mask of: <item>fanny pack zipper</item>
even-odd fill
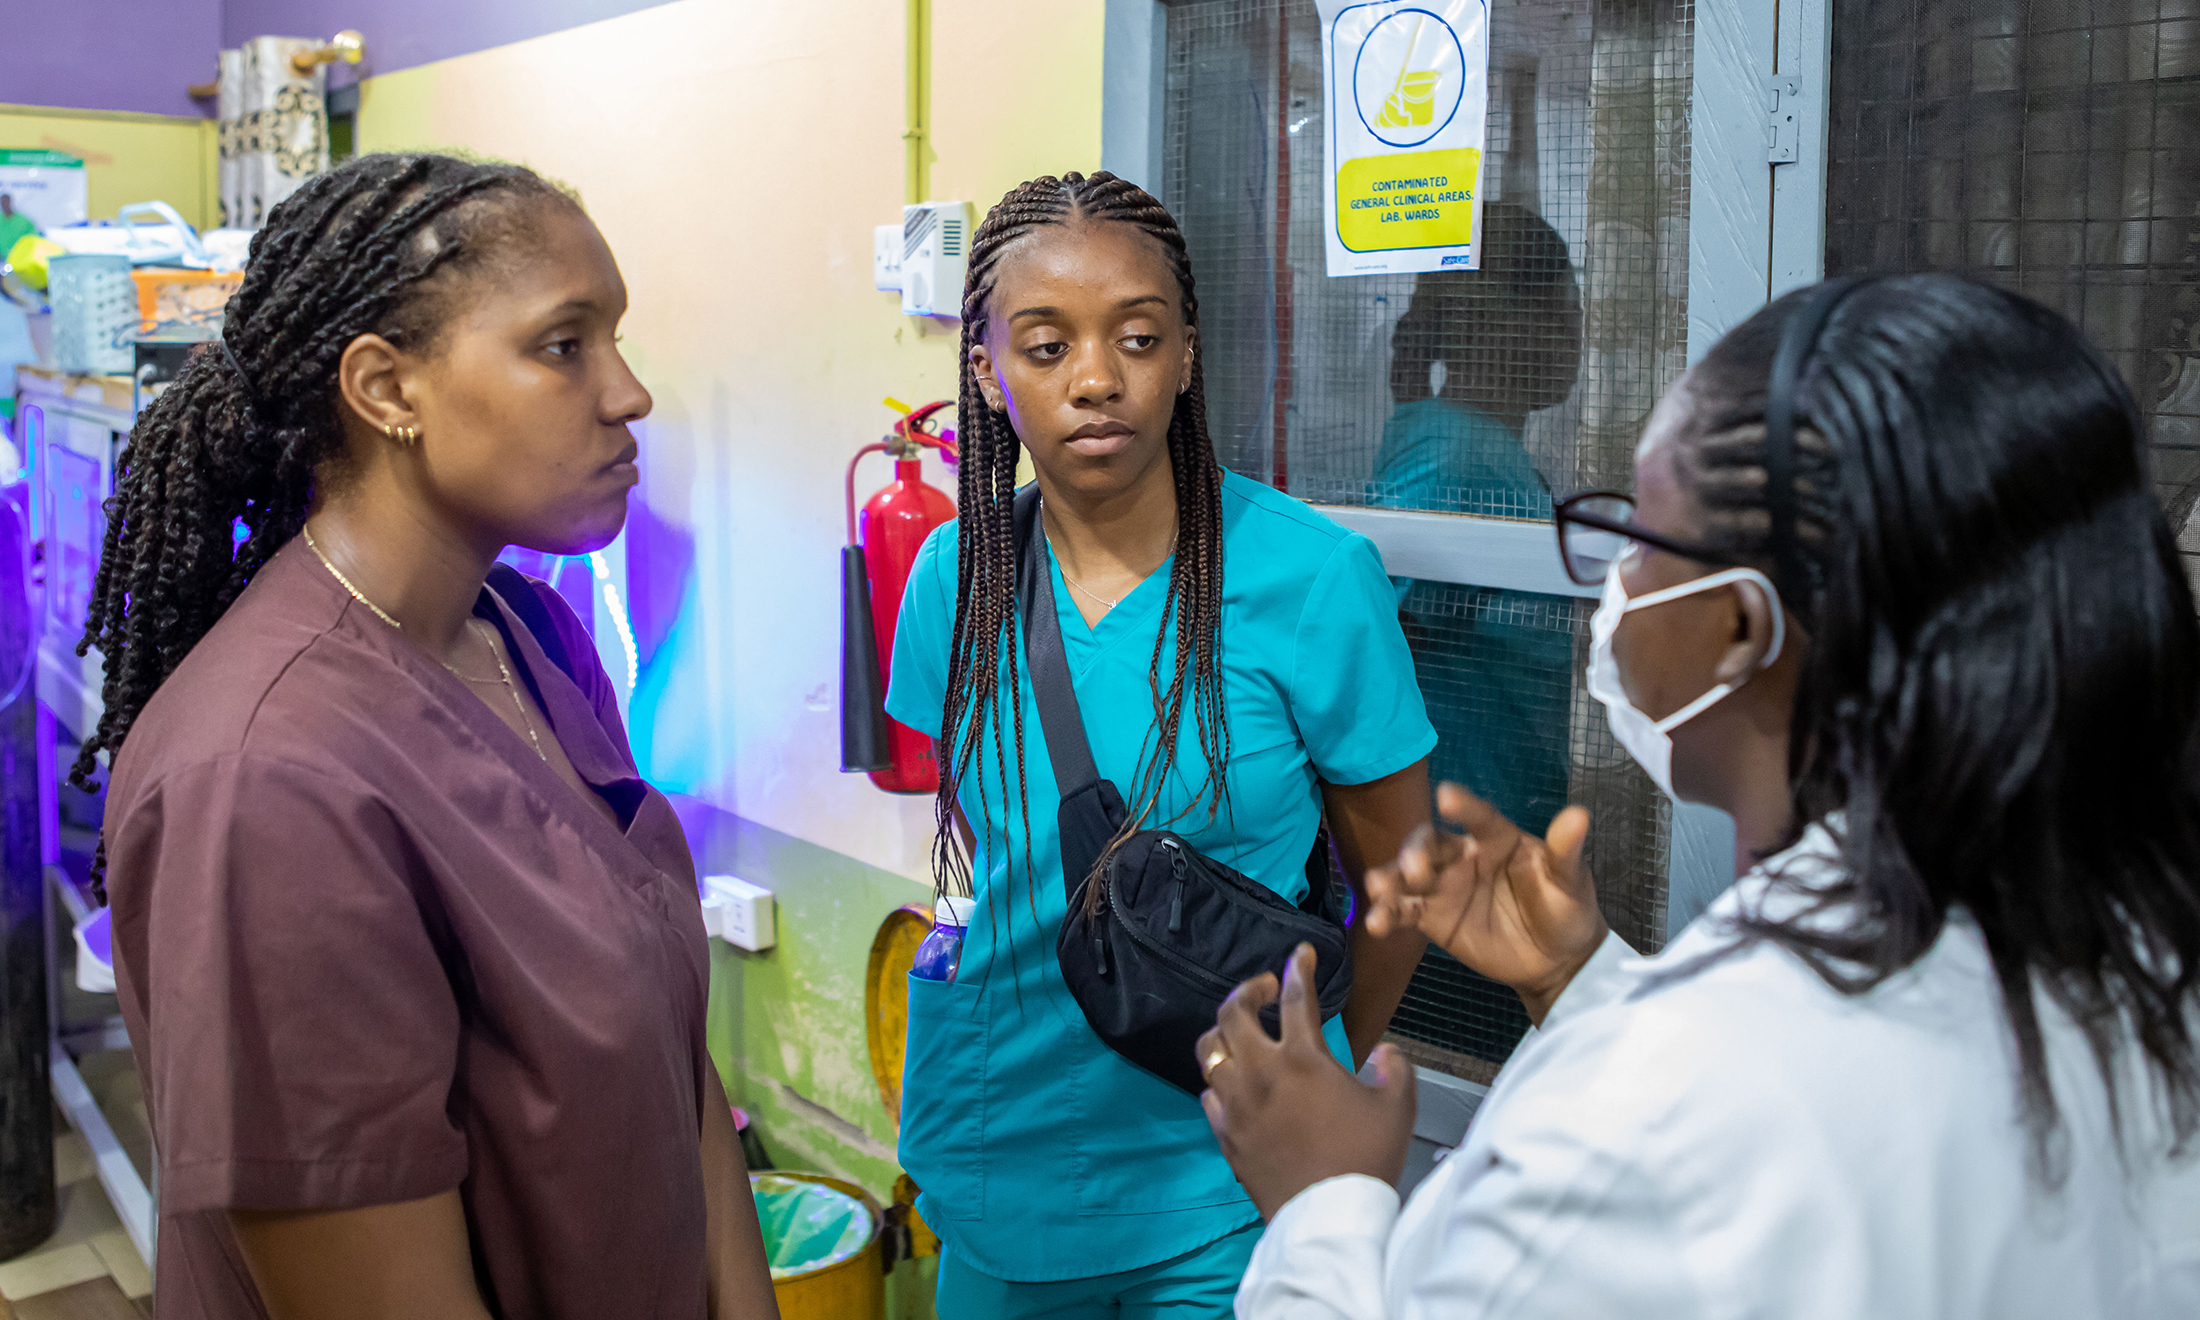
[[[1180,933],[1182,925],[1185,893],[1187,885],[1185,859],[1181,850],[1172,841],[1164,840],[1163,845],[1171,856],[1171,871],[1174,888],[1167,928],[1171,934]]]
[[[1209,873],[1216,887],[1227,900],[1262,917],[1308,933],[1336,930],[1338,924],[1313,915],[1285,902],[1271,891],[1267,891],[1275,901],[1275,907],[1244,891],[1225,874]],[[1172,855],[1172,877],[1176,883],[1176,893],[1172,903],[1169,931],[1176,934],[1180,926],[1183,894],[1188,883],[1185,872],[1187,864],[1182,845],[1176,839],[1164,837],[1157,844]]]
[[[1196,963],[1144,934],[1130,920],[1119,920],[1120,927],[1140,949],[1187,978],[1206,985],[1224,994],[1235,988],[1235,982]],[[1114,910],[1112,876],[1102,891],[1103,912]],[[1106,941],[1104,923],[1095,935],[1105,976]]]

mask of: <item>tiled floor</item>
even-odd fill
[[[57,1111],[55,1122],[55,1164],[58,1212],[55,1234],[27,1253],[0,1263],[0,1320],[144,1320],[151,1315],[152,1276],[107,1199],[85,1141]],[[74,1054],[78,1073],[142,1181],[151,1178],[152,1144],[144,1096],[128,1049],[96,1050]],[[62,1021],[79,1027],[111,1019],[117,1010],[115,997],[82,991],[73,973],[74,943],[64,940]]]
[[[126,1299],[112,1278],[101,1278],[40,1294],[20,1302],[0,1301],[0,1320],[147,1320],[151,1313],[149,1299]]]
[[[59,1219],[54,1235],[28,1253],[0,1264],[0,1320],[142,1320],[150,1314],[151,1275],[115,1214],[96,1176],[91,1156],[80,1135],[61,1126],[57,1118],[55,1157]]]

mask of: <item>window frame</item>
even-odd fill
[[[1697,361],[1721,335],[1780,294],[1823,278],[1829,116],[1826,111],[1832,0],[1695,0],[1690,174],[1688,360]],[[1551,522],[1315,503],[1317,511],[1373,540],[1391,573],[1414,578],[1592,599],[1600,590],[1574,584],[1564,570]],[[1168,6],[1160,0],[1105,0],[1101,166],[1135,182],[1158,186],[1164,139]],[[1670,939],[1731,883],[1735,861],[1732,821],[1716,809],[1676,802],[1670,823],[1667,908]]]

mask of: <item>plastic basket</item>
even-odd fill
[[[243,273],[138,267],[131,272],[136,291],[136,307],[145,335],[159,334],[165,337],[215,338],[221,331],[227,302],[241,285]]]
[[[139,325],[138,297],[128,258],[114,255],[71,254],[50,259],[48,292],[53,308],[53,341],[57,365],[65,372],[79,374],[129,374],[133,365],[132,339]]]

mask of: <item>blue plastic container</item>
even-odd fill
[[[972,898],[942,895],[935,900],[934,926],[917,950],[910,973],[915,978],[943,982],[953,982],[958,970],[963,941],[974,902]]]

